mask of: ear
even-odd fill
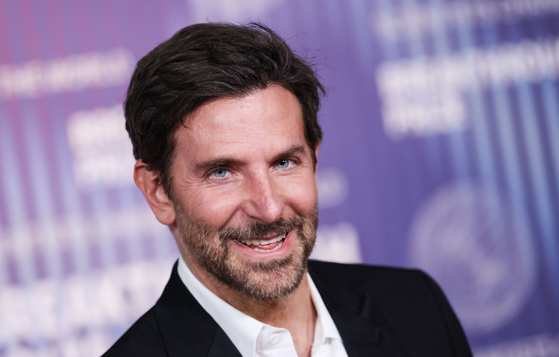
[[[134,169],[134,179],[136,184],[143,194],[146,200],[157,219],[161,223],[169,226],[174,224],[176,219],[173,203],[165,192],[160,179],[159,174],[153,171],[149,171],[146,164],[141,160],[137,160]]]
[[[317,172],[318,166],[318,156],[319,150],[321,143],[320,141],[319,143],[317,143],[314,151],[315,153],[316,162],[314,170],[315,178],[316,179]]]

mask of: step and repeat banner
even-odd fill
[[[318,176],[320,219],[315,259],[422,268],[435,278],[446,292],[463,324],[476,356],[559,357],[559,0],[177,0],[156,1],[125,0],[0,0],[0,356],[99,356],[158,298],[178,253],[169,230],[156,221],[132,179],[133,157],[123,122],[122,101],[136,61],[183,26],[202,21],[262,21],[277,31],[299,54],[313,61],[328,90],[319,118],[325,133],[320,152]]]

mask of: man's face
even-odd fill
[[[173,195],[177,224],[177,236],[182,255],[190,268],[213,284],[224,284],[261,301],[270,301],[285,297],[298,286],[306,270],[306,263],[315,241],[317,222],[317,193],[315,173],[310,150],[305,141],[302,113],[298,102],[292,93],[279,86],[272,86],[241,98],[223,98],[205,104],[187,118],[185,127],[181,127],[176,134],[177,145],[172,168]]]

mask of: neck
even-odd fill
[[[218,296],[239,310],[261,322],[275,327],[288,329],[293,339],[298,356],[310,356],[312,347],[317,316],[316,310],[312,301],[307,275],[305,274],[298,288],[291,294],[285,298],[279,301],[266,302],[258,301],[234,294],[228,288],[229,292]]]
[[[281,299],[270,301],[263,301],[257,300],[222,283],[204,273],[200,268],[191,264],[185,259],[187,265],[196,278],[213,293],[238,310],[255,319],[261,322],[275,327],[287,329],[291,333],[298,355],[301,356],[310,356],[314,335],[317,314],[312,299],[307,274],[304,275],[302,280],[298,287],[288,296]]]
[[[218,296],[242,312],[262,322],[273,326],[286,328],[290,321],[294,320],[299,321],[302,316],[308,319],[316,319],[316,314],[312,300],[307,275],[305,274],[298,288],[285,298],[272,301],[259,301],[233,291],[225,286],[223,290],[224,294],[218,294]]]

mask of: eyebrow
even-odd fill
[[[204,172],[208,170],[226,166],[231,166],[239,162],[237,160],[230,158],[216,158],[218,159],[214,159],[206,161],[201,162],[195,165],[194,172],[198,173],[199,172]]]
[[[201,162],[195,165],[194,172],[204,172],[211,169],[228,166],[232,166],[239,163],[239,160],[231,158],[223,157],[225,158],[219,158],[213,159],[206,161]],[[273,162],[277,161],[281,159],[299,154],[304,154],[305,150],[304,146],[299,145],[295,145],[274,157]]]
[[[300,154],[304,154],[305,150],[304,146],[298,145],[296,145],[279,154],[274,158],[274,162],[284,158]]]

